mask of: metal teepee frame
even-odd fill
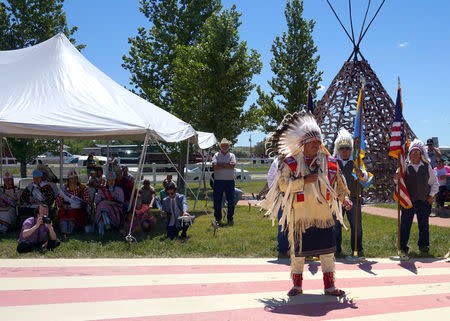
[[[388,155],[391,129],[395,110],[395,104],[382,85],[380,81],[360,51],[359,45],[386,0],[382,1],[369,23],[365,26],[371,2],[369,0],[357,42],[354,33],[351,8],[351,0],[349,0],[349,6],[351,35],[347,30],[331,4],[329,0],[327,2],[353,46],[353,51],[333,80],[315,109],[314,114],[321,127],[325,143],[329,150],[333,150],[333,144],[337,136],[339,129],[344,128],[353,133],[358,95],[363,81],[365,85],[365,96],[364,133],[366,148],[365,164],[369,171],[373,173],[374,177],[371,188],[366,191],[366,195],[373,201],[384,201],[392,199],[394,185],[393,178],[396,168],[396,163]],[[414,138],[415,134],[405,122],[405,130],[408,137]]]

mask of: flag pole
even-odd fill
[[[363,113],[365,86],[364,79],[361,84],[361,87],[359,99],[359,111],[358,137],[355,141],[353,146],[355,151],[356,151],[355,155],[356,165],[357,169],[360,169],[360,158],[362,133]],[[360,187],[359,178],[356,174],[356,195],[355,208],[354,229],[355,233],[354,244],[354,248],[353,252],[351,256],[346,257],[346,261],[355,262],[355,263],[364,261],[364,258],[358,256],[357,244],[358,238],[358,213],[359,215],[358,207],[359,209]],[[355,116],[358,117],[358,115]]]
[[[401,255],[400,234],[400,205],[400,184],[401,183],[397,182],[397,210],[398,224],[397,245],[397,253],[400,259]],[[400,158],[398,158],[398,168],[400,168]]]
[[[400,261],[404,261],[409,260],[407,256],[402,255],[401,250],[400,236],[401,228],[401,214],[400,193],[400,178],[397,182],[397,235],[397,255],[395,256],[391,256],[390,259],[393,260]],[[397,157],[398,168],[400,169],[401,167],[400,160],[400,156]],[[400,77],[398,77],[398,89],[402,88],[401,87],[400,81]]]
[[[400,185],[398,181],[397,186],[397,206],[398,226],[397,245],[397,253],[399,257],[401,256],[401,252],[400,235]],[[398,75],[398,86],[399,90],[401,87],[400,82],[400,78]],[[398,168],[400,168],[400,157],[397,158],[398,164]]]
[[[359,133],[357,145],[358,145],[357,156],[357,166],[360,170],[360,158],[362,134],[363,113],[364,103],[365,83],[363,80],[361,90],[360,115],[359,127],[358,129]],[[360,176],[356,175],[357,179],[356,190],[356,197],[355,220],[355,230],[354,247],[353,256],[356,257],[358,256],[357,248],[358,232],[358,212],[360,197],[360,188],[359,177]]]

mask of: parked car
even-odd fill
[[[197,180],[201,178],[202,170],[202,163],[197,163],[195,167],[189,166],[191,167],[185,168],[185,174],[187,170],[187,175],[186,175],[188,180]],[[249,180],[251,179],[250,174],[247,170],[244,170],[240,168],[235,168],[234,171],[235,175],[235,179],[240,180]],[[206,162],[205,165],[206,165],[205,172],[205,179],[209,181],[210,178],[213,172],[213,167],[211,162]]]
[[[88,156],[76,155],[72,155],[72,157],[66,160],[65,163],[68,164],[76,164],[79,166],[86,166],[86,163]],[[107,163],[107,157],[101,156],[94,156],[94,159],[97,160],[100,165],[106,165]]]
[[[60,160],[60,156],[59,152],[45,152],[44,154],[38,155],[36,159],[33,160],[31,164],[41,163],[44,164],[59,164]],[[74,155],[64,150],[63,151],[63,163],[64,163],[70,158]]]

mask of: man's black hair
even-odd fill
[[[176,186],[174,182],[169,182],[165,187],[165,191],[172,190],[176,190]]]

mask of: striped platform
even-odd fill
[[[337,285],[347,291],[348,297],[343,299],[322,295],[322,275],[318,261],[305,265],[304,294],[290,299],[285,295],[291,285],[288,262],[266,259],[236,259],[210,258],[203,259],[44,259],[0,260],[0,320],[6,321],[21,320],[160,320],[164,321],[183,320],[209,321],[220,320],[256,321],[273,320],[420,320],[428,319],[445,320],[450,314],[450,264],[448,260],[420,260],[400,264],[386,259],[374,259],[359,265],[337,262]]]

